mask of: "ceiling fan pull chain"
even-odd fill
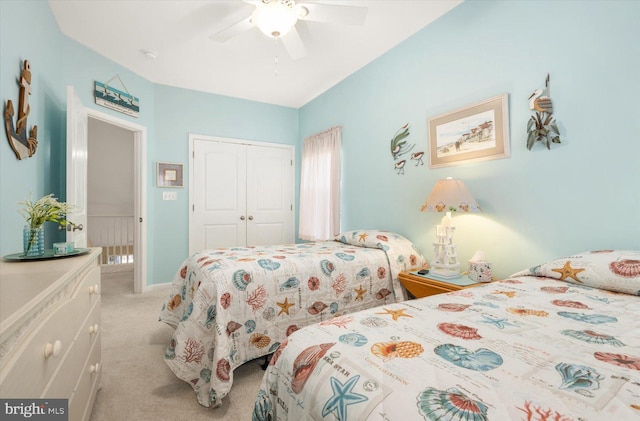
[[[279,72],[278,65],[279,64],[278,59],[277,50],[278,38],[275,38],[275,44],[274,42],[275,48],[274,60],[275,68],[275,77],[278,77]]]

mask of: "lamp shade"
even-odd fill
[[[447,178],[438,180],[430,194],[422,206],[420,211],[439,212],[453,211],[464,212],[482,212],[481,208],[460,179]]]

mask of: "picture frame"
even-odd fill
[[[495,159],[510,157],[509,119],[508,110],[508,92],[500,95],[451,111],[438,115],[428,119],[429,153],[429,168],[436,168]]]
[[[183,174],[183,164],[178,163],[158,162],[157,165],[157,175],[156,179],[158,187],[175,187],[180,188],[184,187]]]

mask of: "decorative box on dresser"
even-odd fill
[[[67,398],[69,407],[69,420],[87,420],[90,416],[101,378],[100,283],[100,268],[98,260],[101,250],[96,248],[84,255],[46,260],[22,262],[0,262],[0,398],[40,399]]]

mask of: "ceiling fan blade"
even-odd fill
[[[251,21],[251,17],[250,16],[244,19],[209,37],[211,40],[219,42],[224,42],[254,27],[254,25]]]
[[[368,7],[356,6],[351,6],[330,4],[310,3],[297,3],[297,7],[306,8],[309,13],[305,16],[300,16],[298,19],[318,22],[333,23],[351,25],[363,25],[368,11]]]
[[[283,44],[289,55],[293,60],[296,60],[305,57],[307,54],[303,41],[295,27],[293,27],[286,35],[280,38],[282,40]]]

